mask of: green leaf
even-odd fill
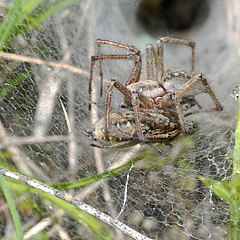
[[[4,196],[8,204],[10,212],[12,217],[16,232],[17,238],[19,240],[23,239],[23,233],[19,216],[17,211],[16,206],[13,199],[11,194],[9,188],[6,183],[3,175],[1,173],[0,175],[0,182]]]
[[[224,181],[220,181],[208,179],[202,176],[198,176],[199,179],[203,182],[205,186],[212,190],[217,196],[223,199],[227,202],[230,203],[231,194],[231,190],[228,184]]]

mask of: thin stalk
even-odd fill
[[[230,223],[231,225],[229,229],[229,239],[233,240],[238,239],[240,239],[240,97],[239,100],[238,117],[237,124],[235,134],[235,141],[233,163],[233,171],[231,180],[230,184],[231,188],[230,209]],[[240,87],[239,89],[239,95],[240,93]]]
[[[23,238],[23,232],[22,230],[20,218],[17,211],[16,206],[14,202],[14,200],[12,196],[9,188],[6,183],[3,175],[1,173],[0,175],[0,183],[2,190],[3,193],[6,200],[8,204],[9,209],[11,214],[14,225],[16,231],[16,235],[18,240],[22,240]]]

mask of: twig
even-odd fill
[[[69,136],[65,135],[50,135],[46,136],[23,136],[19,137],[13,136],[15,137],[8,136],[8,141],[2,141],[0,144],[0,150],[1,150],[10,146],[16,146],[28,144],[37,144],[49,142],[70,141],[69,140]],[[1,137],[1,133],[0,135]]]
[[[2,51],[0,51],[0,57],[3,58],[21,62],[25,62],[42,65],[45,65],[58,68],[64,69],[78,74],[83,75],[88,77],[89,75],[88,71],[83,70],[77,67],[74,67],[68,64],[50,61],[43,60],[27,56],[19,55],[11,53],[7,53]]]

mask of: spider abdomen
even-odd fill
[[[182,88],[184,84],[188,82],[192,79],[198,74],[195,73],[177,69],[167,69],[162,78],[162,84],[164,88],[168,92],[175,93]],[[186,92],[185,97],[195,95],[202,93],[207,92],[206,88],[204,86],[200,81],[199,83],[192,87]]]

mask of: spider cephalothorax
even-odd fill
[[[96,61],[99,61],[99,69],[101,80],[101,95],[103,90],[102,60],[109,60],[113,59],[130,60],[134,61],[134,66],[126,82],[122,83],[115,79],[111,79],[107,89],[107,96],[105,113],[104,126],[105,141],[112,133],[114,128],[112,122],[114,118],[111,113],[111,105],[113,90],[115,88],[119,90],[124,96],[124,100],[121,107],[131,110],[134,118],[136,127],[135,136],[131,132],[128,136],[125,141],[142,142],[153,142],[150,136],[155,134],[152,132],[146,136],[142,130],[147,126],[141,123],[141,117],[143,113],[150,114],[153,119],[155,114],[161,114],[155,117],[162,123],[162,116],[169,120],[169,124],[176,124],[178,133],[189,134],[192,128],[189,128],[189,122],[186,121],[185,117],[195,113],[204,112],[221,111],[222,107],[204,76],[201,74],[194,73],[195,57],[195,42],[186,40],[164,37],[157,42],[157,49],[155,50],[152,44],[148,44],[146,50],[147,74],[147,79],[140,82],[142,60],[140,50],[133,46],[108,40],[99,39],[96,41],[97,47],[97,55],[91,57],[91,67],[89,85],[89,98],[90,102],[89,107],[91,110],[91,100],[93,73],[93,69]],[[177,69],[171,69],[164,71],[163,49],[164,43],[190,46],[192,50],[192,69],[190,72]],[[200,105],[194,97],[201,93],[208,93],[216,106],[210,109],[202,109]],[[105,54],[101,53],[101,45],[108,45],[128,50],[131,53],[123,54]],[[194,106],[198,106],[199,110],[185,114],[183,112]],[[162,137],[161,133],[158,140],[162,142]],[[115,129],[118,133],[122,129]],[[154,142],[158,141],[155,137]],[[173,136],[171,133],[169,139]],[[112,147],[116,146],[112,143]],[[171,132],[173,130],[167,130]]]

